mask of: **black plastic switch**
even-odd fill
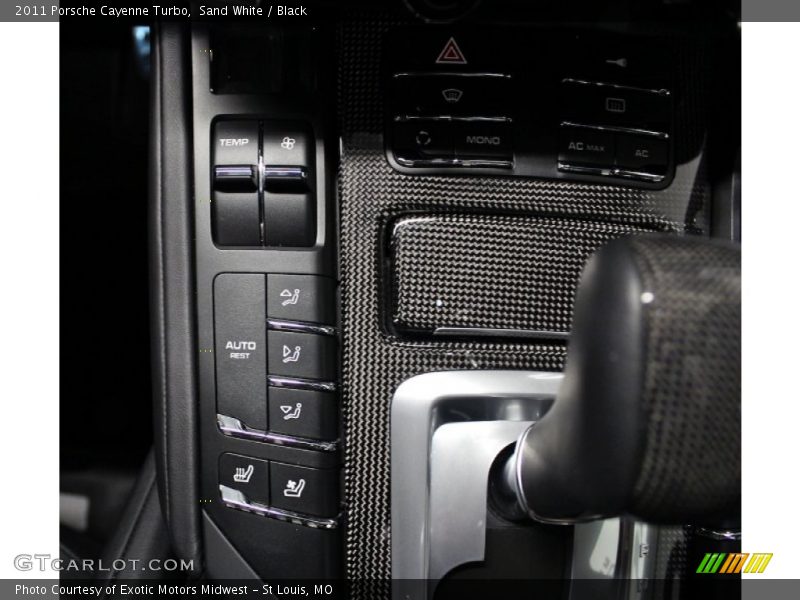
[[[559,161],[571,165],[582,165],[613,168],[614,163],[614,136],[610,133],[592,129],[573,127],[565,127],[561,129]]]
[[[215,192],[211,204],[213,237],[216,243],[221,246],[259,246],[261,242],[261,228],[259,210],[258,196],[256,192],[240,193]]]
[[[271,462],[270,467],[271,491],[271,505],[278,508],[304,514],[321,517],[335,517],[339,511],[339,470],[324,470]]]
[[[565,111],[564,118],[569,121],[590,125],[609,126],[649,130],[661,132],[668,132],[670,128],[670,95],[664,90],[642,90],[620,86],[566,82],[564,89],[565,96],[564,101]]]
[[[510,162],[513,157],[513,153],[511,137],[511,130],[507,123],[502,121],[468,121],[454,124],[455,154],[456,158],[466,160],[481,159]]]
[[[333,394],[315,391],[271,387],[269,391],[269,413],[270,431],[292,436],[324,440],[333,440],[337,438],[338,424],[338,415],[336,398]]]
[[[267,317],[286,320],[310,322],[330,325],[334,323],[334,289],[333,280],[323,277],[308,275],[291,275],[269,274],[267,278]]]
[[[265,121],[264,126],[262,148],[263,165],[268,166],[294,166],[305,167],[310,173],[313,163],[313,137],[303,125],[298,123],[277,121]]]
[[[228,165],[214,167],[214,189],[217,190],[233,192],[249,192],[257,190],[257,165]]]
[[[263,175],[264,189],[268,191],[277,192],[304,192],[309,190],[309,184],[307,168],[299,166],[288,166],[284,167],[266,166],[263,170]]]
[[[508,110],[510,87],[510,79],[503,76],[466,76],[448,75],[406,76],[393,77],[395,112],[404,116],[436,117],[441,116],[465,116],[469,117],[488,116],[505,116]]]
[[[236,454],[226,453],[219,458],[219,484],[242,492],[249,501],[254,501],[264,504],[269,504],[269,462]]]
[[[268,337],[269,351],[269,374],[329,381],[336,381],[336,343],[334,338],[320,335],[279,331],[269,331]]]
[[[266,325],[265,321],[266,309],[265,276],[257,274],[221,274],[214,280],[215,351],[217,382],[217,409],[220,414],[238,419],[252,428],[263,430],[267,429]]]
[[[449,160],[453,158],[453,142],[451,125],[447,122],[435,121],[409,120],[411,121],[398,121],[394,123],[393,145],[395,154],[398,158],[411,161],[435,159]]]
[[[314,245],[316,238],[316,205],[314,201],[314,195],[310,193],[283,193],[265,192],[263,196],[264,212],[264,227],[265,245],[272,247],[308,247]]]
[[[219,121],[214,124],[212,138],[212,166],[227,165],[258,165],[258,157],[259,123],[255,120],[238,120],[234,121]]]
[[[634,171],[657,174],[665,174],[668,163],[668,141],[660,138],[645,136],[623,135],[616,135],[616,161],[618,167]]]

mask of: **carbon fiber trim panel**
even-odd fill
[[[382,48],[385,32],[400,23],[376,8],[350,15],[339,30],[339,106],[341,141],[341,158],[339,182],[342,300],[342,398],[344,410],[346,529],[346,574],[351,581],[353,598],[389,596],[390,558],[389,451],[389,407],[393,391],[404,379],[424,372],[463,369],[508,369],[561,370],[565,356],[564,343],[406,342],[390,336],[383,326],[387,317],[381,295],[384,245],[387,225],[408,214],[488,213],[545,219],[605,223],[608,237],[641,229],[671,232],[707,233],[709,189],[703,156],[688,156],[704,132],[705,83],[700,50],[687,42],[676,55],[677,82],[676,156],[680,161],[673,184],[661,193],[621,187],[486,176],[406,176],[389,167],[384,152],[381,83]],[[555,282],[541,301],[553,305],[553,322],[565,326],[573,289],[572,274],[560,282],[557,272],[547,274]],[[513,317],[500,315],[500,321],[513,321]]]
[[[588,258],[596,249],[609,240],[642,229],[587,221],[519,216],[483,215],[441,215],[432,217],[403,217],[391,226],[390,252],[392,260],[390,279],[392,308],[391,323],[396,329],[431,333],[439,327],[517,329],[568,333],[571,328],[573,302],[582,268]]]

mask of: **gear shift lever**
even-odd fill
[[[530,517],[543,522],[572,522],[628,514],[652,523],[692,523],[716,525],[738,521],[740,510],[740,251],[738,246],[687,237],[643,236],[614,241],[601,250],[588,262],[580,284],[564,380],[551,411],[523,433],[499,483],[516,496],[522,510]]]

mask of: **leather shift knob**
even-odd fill
[[[578,292],[564,380],[552,410],[521,437],[510,470],[518,500],[529,516],[546,522],[569,522],[627,514],[655,523],[720,523],[737,520],[740,513],[741,396],[740,363],[740,250],[738,245],[687,237],[648,235],[613,241],[595,254],[585,267]]]

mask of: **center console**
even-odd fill
[[[324,99],[334,91],[324,66],[329,34],[310,27],[291,30],[257,28],[258,35],[229,35],[224,28],[193,26],[192,57],[195,213],[196,286],[199,356],[201,495],[204,540],[207,556],[236,555],[262,578],[335,578],[341,576],[341,460],[339,326],[332,149],[331,104]],[[226,560],[207,561],[210,575],[221,578],[230,576],[217,565],[230,563]],[[270,65],[258,64],[261,42],[284,58],[278,62],[271,53],[260,57]],[[317,69],[311,70],[299,54],[312,53]],[[259,82],[269,82],[270,89],[258,88]]]
[[[160,129],[173,136],[179,113],[188,115],[184,161],[166,152],[154,183],[162,211],[152,225],[160,238],[158,302],[167,307],[161,330],[164,361],[159,457],[166,516],[178,553],[199,558],[210,578],[333,579],[367,582],[352,589],[352,598],[386,597],[397,551],[413,565],[419,550],[393,513],[402,482],[390,474],[415,461],[415,431],[390,432],[392,397],[403,382],[431,372],[536,372],[544,391],[533,414],[508,395],[471,404],[469,389],[458,402],[437,404],[432,420],[442,435],[472,436],[461,421],[498,421],[498,445],[517,432],[504,421],[535,422],[551,400],[564,366],[579,272],[597,248],[619,237],[652,233],[709,237],[725,228],[718,215],[734,214],[731,189],[718,183],[719,173],[731,172],[724,116],[709,110],[738,91],[737,75],[724,67],[739,40],[728,31],[656,30],[643,26],[514,23],[504,19],[425,25],[405,12],[360,6],[328,24],[194,23],[188,27],[165,23],[156,40],[161,87],[156,91]],[[542,526],[520,528],[492,513],[485,522],[486,565],[467,565],[452,577],[529,575],[531,547],[549,558],[536,565],[536,577],[560,579],[568,570],[573,536],[570,527]],[[183,73],[187,95],[174,97],[164,74]],[[424,388],[412,397],[445,397],[450,390]],[[452,562],[443,557],[436,576],[447,579]],[[438,521],[424,524],[434,537],[443,533]],[[170,228],[176,215],[183,219],[179,236]],[[459,546],[459,556],[479,556],[467,545]],[[473,499],[479,513],[487,507],[483,497]],[[447,472],[449,462],[441,459],[434,469]],[[167,305],[182,292],[180,307]]]

